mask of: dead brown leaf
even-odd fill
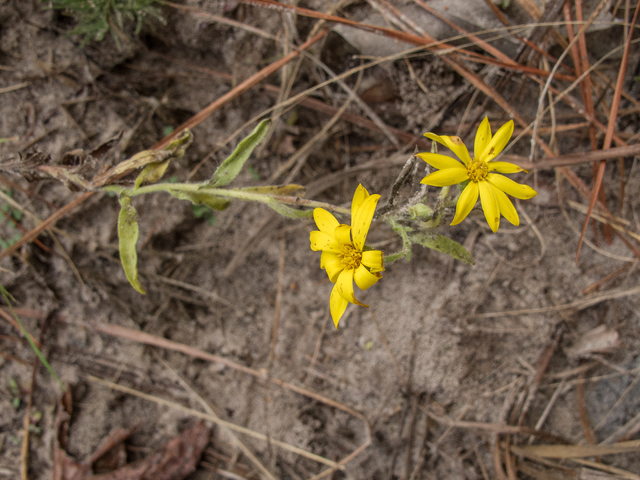
[[[56,421],[57,436],[54,446],[53,480],[181,480],[194,471],[209,440],[210,430],[203,421],[198,421],[189,429],[175,437],[142,460],[128,464],[106,473],[93,474],[92,465],[116,448],[122,450],[123,441],[132,434],[134,429],[117,429],[110,433],[92,455],[85,462],[78,462],[65,452],[68,439],[69,422],[72,410],[70,394],[68,390],[62,397],[58,406]],[[116,456],[122,458],[121,454]]]

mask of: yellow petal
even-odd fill
[[[344,266],[339,259],[331,261],[325,263],[324,268],[331,282],[334,283],[336,282],[339,275],[343,270]]]
[[[350,233],[352,228],[348,225],[341,224],[335,228],[333,235],[334,237],[339,243],[344,245],[351,244],[351,238]]]
[[[477,159],[484,152],[486,147],[492,138],[491,129],[487,116],[485,116],[478,129],[476,134],[474,148],[474,155]]]
[[[341,261],[337,254],[325,251],[321,255],[321,268],[325,269],[331,282],[335,283],[336,280],[339,273],[343,270],[343,266]]]
[[[529,199],[536,196],[537,192],[527,185],[520,184],[502,175],[489,173],[486,179],[494,186],[508,194],[516,198],[523,199]]]
[[[498,229],[500,221],[500,211],[498,203],[492,187],[487,181],[480,181],[478,183],[482,207],[487,221],[492,231],[496,232]]]
[[[354,269],[348,269],[341,272],[338,277],[335,285],[339,294],[347,301],[361,306],[368,307],[357,300],[354,295],[353,283],[354,279]]]
[[[352,228],[351,232],[354,246],[360,252],[362,253],[366,238],[375,210],[377,204],[381,195],[375,194],[366,198],[359,207],[352,218]]]
[[[323,251],[321,257],[321,268],[325,268],[325,264],[332,261],[339,260],[338,254],[327,251]]]
[[[500,212],[512,225],[519,226],[519,217],[517,212],[512,202],[503,191],[490,184],[489,184],[493,190],[497,200],[499,206]]]
[[[437,169],[461,168],[462,164],[458,161],[448,156],[434,153],[423,152],[415,155],[420,158],[433,167]]]
[[[355,271],[354,275],[354,279],[356,284],[362,290],[366,290],[377,282],[383,276],[379,273],[375,274],[368,271],[365,266],[361,264]]]
[[[439,170],[428,175],[421,180],[420,183],[438,187],[448,186],[460,183],[470,178],[469,177],[466,168],[462,167],[458,168],[450,168]]]
[[[333,288],[331,292],[330,299],[330,310],[333,321],[337,330],[338,324],[347,307],[348,303],[338,292],[336,283]]]
[[[326,210],[321,208],[316,208],[313,212],[314,219],[319,230],[329,235],[333,235],[335,229],[339,224],[338,220],[330,213]]]
[[[469,214],[477,202],[479,189],[478,188],[478,183],[474,182],[470,182],[460,195],[456,207],[456,213],[451,225],[457,225]]]
[[[526,172],[528,171],[522,168],[517,165],[511,163],[499,161],[492,161],[488,165],[489,172],[495,171],[495,172],[508,174],[522,172]]]
[[[459,137],[453,136],[439,136],[430,132],[423,135],[432,140],[444,145],[454,152],[462,162],[466,165],[472,162],[467,148]]]
[[[514,123],[512,119],[499,129],[487,145],[481,154],[479,159],[487,163],[494,159],[505,147],[512,135],[514,128]]]
[[[338,241],[333,237],[323,232],[319,231],[311,231],[310,234],[311,249],[315,251],[326,251],[335,253],[339,253],[342,247]]]
[[[362,253],[362,257],[361,262],[373,273],[379,272],[385,270],[383,266],[383,252],[378,250],[372,250],[370,251],[366,251]]]
[[[360,184],[359,184],[354,194],[352,202],[351,211],[352,223],[353,225],[353,220],[357,211],[362,204],[369,196],[368,191]]]

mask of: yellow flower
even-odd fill
[[[497,231],[500,221],[500,213],[513,225],[519,225],[519,218],[516,210],[507,194],[520,199],[528,199],[536,196],[537,192],[527,185],[521,185],[499,173],[516,173],[525,170],[518,166],[507,162],[493,161],[497,155],[501,153],[513,133],[514,125],[512,120],[503,125],[492,138],[490,124],[486,116],[480,125],[475,138],[474,157],[470,157],[468,150],[460,138],[455,136],[439,136],[432,133],[423,134],[428,138],[448,147],[460,159],[462,163],[448,156],[432,153],[421,153],[416,155],[438,170],[424,177],[420,183],[435,186],[449,186],[471,180],[460,195],[457,204],[456,213],[451,225],[457,225],[468,215],[475,205],[479,194],[486,219],[493,232]]]
[[[361,290],[366,290],[377,282],[382,276],[379,272],[384,271],[382,250],[365,250],[364,246],[377,203],[381,195],[370,195],[365,188],[359,185],[354,194],[351,209],[352,225],[339,224],[338,220],[329,212],[321,208],[314,209],[314,218],[319,231],[312,231],[310,235],[311,249],[315,251],[322,251],[321,262],[321,268],[325,269],[331,282],[335,284],[330,295],[330,311],[336,328],[349,303],[353,303],[361,306],[368,307],[357,300],[354,295],[353,281]]]

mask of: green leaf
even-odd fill
[[[224,210],[230,205],[230,200],[219,197],[211,194],[205,193],[188,192],[172,190],[168,190],[172,195],[177,198],[190,201],[195,205],[204,205],[218,211]]]
[[[139,228],[137,220],[137,213],[135,209],[131,204],[130,198],[122,195],[119,199],[121,206],[121,210],[118,217],[118,226],[119,248],[121,261],[126,277],[133,288],[142,294],[146,293],[139,281],[138,277],[136,244],[139,236]]]
[[[218,187],[227,185],[233,181],[240,172],[245,163],[251,154],[266,134],[269,128],[270,120],[267,119],[260,122],[249,136],[242,140],[232,154],[218,167],[210,181],[204,186],[209,187]]]
[[[161,179],[168,167],[171,160],[171,158],[161,162],[155,162],[148,165],[142,170],[136,179],[134,188],[138,188],[143,182],[154,183]]]
[[[273,196],[282,196],[303,197],[306,192],[304,186],[293,184],[287,184],[289,185],[273,186],[267,186],[249,187],[238,189],[238,190],[251,193],[255,193]]]
[[[209,225],[215,225],[216,218],[213,214],[211,209],[204,205],[200,205],[192,204],[193,213],[195,218],[202,218],[206,220]]]
[[[268,198],[266,203],[274,210],[281,215],[287,218],[296,219],[309,218],[313,217],[313,210],[300,210],[294,209],[272,198]]]
[[[422,232],[421,233],[411,234],[409,237],[411,242],[419,244],[427,248],[433,249],[449,255],[458,260],[463,261],[471,265],[474,265],[474,260],[471,254],[460,244],[442,235],[434,233]]]
[[[171,160],[181,158],[184,154],[186,150],[191,144],[193,140],[193,135],[189,129],[185,129],[178,137],[169,143],[166,147],[159,151],[148,151],[142,152],[153,156],[159,160],[152,162],[145,166],[136,179],[134,188],[138,188],[143,182],[154,183],[161,179],[168,167]]]

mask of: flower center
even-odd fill
[[[350,245],[343,245],[341,251],[338,255],[340,259],[342,264],[346,270],[358,268],[360,266],[362,257],[362,253],[357,250],[354,246]]]
[[[467,172],[471,181],[476,182],[476,183],[480,181],[485,180],[488,174],[488,168],[487,164],[483,161],[474,158],[472,162],[467,166]]]

